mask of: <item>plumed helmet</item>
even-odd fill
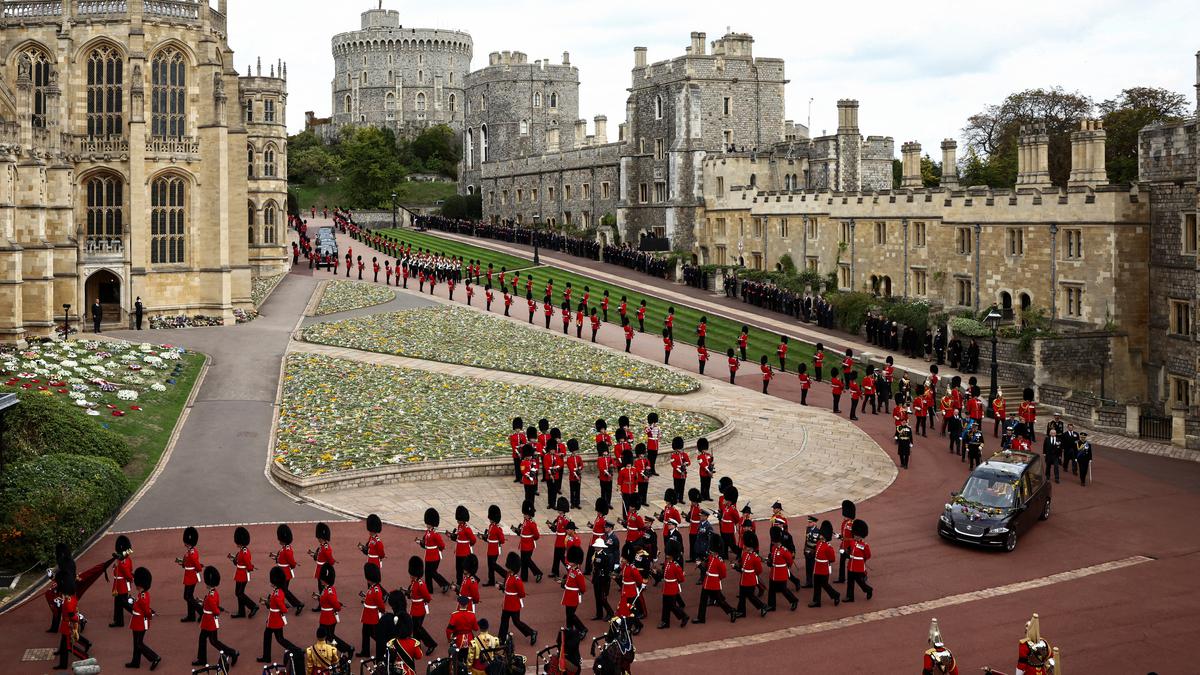
[[[522,504],[521,510],[522,514],[529,517],[534,517],[536,510],[532,502],[528,500],[524,500]]]
[[[565,513],[570,511],[570,506],[569,502],[567,498],[559,495],[556,502],[555,509],[560,512]]]
[[[933,648],[940,648],[944,647],[944,643],[937,618],[933,618],[930,623],[928,642],[929,646]]]
[[[463,565],[464,570],[472,575],[477,573],[479,566],[479,561],[477,556],[473,553],[468,555],[464,558]]]
[[[569,452],[579,452],[579,441],[574,438],[570,438],[566,444]]]
[[[470,518],[470,514],[468,509],[463,505],[457,505],[455,512],[455,520],[458,522],[469,522]]]
[[[725,497],[727,502],[736,504],[738,500],[739,496],[739,492],[737,488],[731,485],[723,493]]]
[[[114,549],[116,553],[124,555],[123,554],[132,548],[129,538],[125,535],[118,535],[114,543]]]
[[[376,514],[372,513],[367,516],[366,521],[366,528],[368,532],[379,534],[382,530],[382,522],[380,517]]]
[[[821,522],[820,531],[821,536],[827,541],[832,541],[834,534],[833,525],[828,519]]]
[[[566,554],[568,563],[579,564],[583,562],[584,556],[581,548],[575,546],[568,548]]]
[[[702,437],[702,438],[697,439],[696,444],[697,451],[701,451],[709,449],[709,442],[707,438]]]
[[[778,510],[782,511],[783,507],[781,502],[777,500],[770,506],[774,510]]]
[[[869,530],[867,522],[863,520],[856,519],[852,524],[852,531],[853,535],[860,538],[864,538],[868,536]]]
[[[239,526],[234,530],[234,541],[236,545],[244,547],[249,545],[251,540],[250,533],[245,527]]]
[[[514,431],[520,431],[524,427],[524,423],[521,417],[515,417],[512,422],[512,427]]]
[[[621,427],[625,427],[629,426],[630,422],[629,418],[625,415],[620,415],[618,421],[618,425]]]
[[[195,546],[198,542],[198,531],[195,527],[189,526],[183,530],[182,537],[183,543],[188,546]]]
[[[274,565],[270,570],[269,575],[269,579],[272,586],[280,588],[286,585],[288,580],[283,568]]]
[[[407,608],[407,599],[402,590],[397,589],[388,593],[386,600],[388,606],[395,615],[404,614]]]
[[[325,564],[321,566],[319,576],[320,581],[327,586],[335,583],[336,577],[336,572],[334,566],[330,564]]]
[[[607,514],[610,509],[608,502],[602,497],[598,497],[595,502],[595,512],[602,514]]]
[[[323,522],[318,522],[315,528],[315,537],[319,540],[327,541],[331,539],[331,531],[329,525]]]
[[[676,494],[674,488],[666,488],[664,495],[664,501],[670,504],[676,504],[677,502]]]
[[[421,557],[415,555],[410,557],[408,564],[408,570],[411,577],[421,577],[424,575],[425,565]]]
[[[77,570],[75,562],[68,558],[61,560],[59,568],[55,576],[55,580],[58,592],[63,595],[74,595],[77,590]]]
[[[856,506],[854,502],[850,500],[843,500],[841,508],[841,511],[844,518],[856,518]]]
[[[488,507],[488,518],[490,522],[497,523],[500,521],[502,516],[500,506],[493,504]]]
[[[151,588],[153,576],[150,570],[145,567],[138,567],[134,572],[133,576],[135,586],[143,590],[148,590]]]
[[[427,526],[436,528],[440,523],[440,515],[436,508],[431,507],[426,509],[424,516],[424,522]]]
[[[747,531],[742,534],[743,544],[745,548],[757,549],[759,544],[756,533],[753,531]]]
[[[684,439],[680,436],[675,436],[672,440],[672,449],[676,450],[680,450],[684,448]]]
[[[781,527],[777,526],[770,527],[769,534],[770,540],[773,544],[782,541],[783,535],[783,531]]]
[[[690,502],[701,502],[700,496],[701,498],[700,492],[698,488],[689,488],[687,495]]]
[[[221,578],[219,570],[213,566],[205,566],[203,573],[203,580],[206,586],[211,587],[215,587],[219,586]]]
[[[521,565],[520,557],[515,551],[510,551],[507,556],[505,562],[506,569],[511,573],[519,573]]]
[[[656,412],[652,412],[647,415],[647,420],[649,424],[654,424],[659,422],[659,416]]]
[[[370,563],[364,563],[363,571],[365,579],[371,584],[376,584],[380,583],[381,577],[381,573],[379,568],[377,565]]]
[[[288,524],[280,524],[277,528],[277,538],[280,543],[290,545],[293,541],[293,534]]]
[[[1034,391],[1032,387],[1026,387],[1023,391],[1023,400],[1031,402],[1034,400]]]
[[[1041,640],[1040,629],[1040,621],[1038,613],[1034,613],[1026,625],[1026,639],[1032,642],[1037,642]]]

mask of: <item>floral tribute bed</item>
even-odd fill
[[[440,306],[365,316],[341,321],[316,324],[305,329],[302,338],[310,342],[417,358],[617,387],[671,394],[687,393],[698,389],[699,383],[688,375],[609,350],[597,348],[577,339],[463,308]]]
[[[702,414],[665,409],[603,397],[571,394],[549,389],[457,377],[409,369],[378,366],[313,354],[288,355],[274,460],[291,473],[302,476],[314,476],[336,471],[453,458],[510,457],[507,438],[513,417],[520,416],[534,424],[543,417],[562,430],[564,439],[577,437],[589,459],[595,452],[590,440],[595,419],[605,418],[613,429],[619,416],[627,414],[639,431],[648,413],[657,409],[665,438],[679,435],[691,440],[719,428],[720,421]]]
[[[395,292],[387,288],[366,282],[334,280],[327,284],[315,312],[316,315],[324,315],[378,305],[395,300]]]

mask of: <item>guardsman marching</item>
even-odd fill
[[[554,504],[554,509],[559,512],[553,521],[546,521],[549,528],[555,535],[552,568],[549,576],[553,579],[558,579],[560,567],[565,561],[567,527],[569,520],[567,514],[570,510],[569,500],[565,497],[559,497]]]
[[[189,622],[198,621],[202,614],[201,603],[195,599],[195,587],[199,583],[203,568],[196,546],[198,542],[198,532],[195,527],[188,526],[183,530],[183,542],[186,548],[183,556],[176,561],[183,569],[183,581],[184,585],[183,596],[188,614],[180,622]]]
[[[664,548],[665,556],[662,568],[663,598],[662,618],[658,628],[663,629],[669,628],[672,614],[681,620],[680,627],[685,627],[691,619],[684,610],[681,595],[682,585],[685,581],[685,574],[682,565],[682,547],[678,540],[672,539],[667,542]]]
[[[807,606],[814,608],[821,606],[822,592],[828,594],[833,600],[835,606],[840,605],[841,595],[829,584],[829,579],[835,559],[835,551],[830,542],[834,539],[833,525],[830,521],[826,520],[821,523],[819,531],[820,535],[816,547],[814,555],[813,582],[813,601]]]
[[[325,586],[317,597],[317,603],[320,611],[319,626],[323,627],[327,632],[331,642],[337,645],[339,650],[353,652],[352,646],[336,638],[336,628],[340,620],[340,611],[343,606],[338,597],[335,585],[336,571],[332,566],[322,567],[322,581]]]
[[[647,455],[650,465],[650,476],[658,476],[656,469],[657,457],[659,452],[662,433],[661,427],[659,425],[659,415],[655,412],[650,412],[647,417],[647,424],[644,431],[646,442]]]
[[[587,629],[577,615],[578,609],[582,602],[583,596],[587,591],[587,586],[585,574],[579,567],[583,562],[584,556],[582,549],[578,547],[567,548],[565,573],[562,581],[563,595],[561,602],[565,611],[566,625],[579,631],[582,635],[586,635]]]
[[[136,596],[129,599],[132,614],[130,624],[133,640],[133,650],[131,662],[126,664],[126,668],[140,668],[141,660],[144,655],[150,663],[150,670],[156,669],[162,660],[160,656],[144,643],[145,635],[149,628],[151,619],[155,614],[151,607],[149,591],[151,587],[152,577],[150,570],[144,567],[140,567],[133,571],[133,580],[136,592]]]
[[[410,581],[407,592],[410,603],[410,614],[413,626],[413,637],[422,642],[426,646],[425,653],[431,653],[436,649],[437,643],[423,626],[424,621],[429,611],[429,604],[432,599],[429,588],[425,580],[428,573],[421,557],[414,555],[409,558],[409,571]]]
[[[1026,626],[1026,636],[1019,641],[1016,675],[1052,675],[1057,672],[1055,652],[1048,641],[1040,635],[1040,620],[1038,614],[1034,613]]]
[[[933,618],[930,626],[928,643],[930,648],[924,652],[922,675],[958,675],[959,671],[952,652],[944,645],[937,618]]]
[[[295,558],[292,546],[293,534],[288,524],[280,524],[277,528],[277,539],[280,545],[279,552],[270,555],[276,563],[275,567],[281,569],[283,575],[281,584],[275,584],[276,577],[273,571],[270,578],[272,584],[280,588],[287,603],[294,607],[297,613],[303,612],[304,606],[290,590],[290,581],[294,576],[294,572],[298,565]]]
[[[505,640],[508,635],[508,628],[510,621],[525,636],[529,638],[531,646],[536,644],[538,632],[527,625],[521,620],[521,611],[523,607],[526,593],[522,573],[525,567],[521,556],[514,552],[509,552],[506,561],[507,574],[503,586],[504,599],[502,605],[502,611],[499,629],[499,635]],[[528,511],[532,511],[532,504],[525,502],[529,507]]]
[[[854,502],[849,500],[843,500],[841,510],[843,517],[838,537],[840,541],[839,550],[839,574],[836,583],[845,583],[846,566],[849,559],[849,545],[853,538],[853,524],[856,518],[856,506]]]
[[[244,527],[237,527],[234,533],[234,540],[238,550],[233,554],[228,555],[235,568],[235,596],[238,602],[238,608],[236,613],[230,616],[235,617],[244,617],[249,610],[249,618],[253,618],[258,611],[258,605],[246,594],[245,590],[251,578],[251,573],[255,570],[249,548],[250,540],[250,532]]]
[[[791,578],[791,569],[794,562],[794,555],[783,543],[785,529],[778,526],[772,526],[769,532],[771,544],[767,559],[769,566],[767,611],[775,611],[777,595],[781,592],[790,605],[790,610],[794,611],[800,602],[788,587],[788,582]]]
[[[686,489],[687,474],[691,463],[691,459],[684,447],[684,441],[682,437],[677,436],[672,439],[672,452],[670,458],[674,491],[676,496],[687,494]]]
[[[568,453],[562,461],[568,482],[570,503],[573,509],[581,509],[581,485],[584,460],[579,454],[579,443],[577,439],[573,438],[567,441],[566,445]]]
[[[520,577],[522,582],[527,581],[529,573],[533,572],[535,583],[540,583],[544,575],[533,559],[533,555],[536,548],[536,543],[540,538],[540,532],[534,518],[536,511],[534,504],[531,500],[525,500],[522,505],[523,520],[520,526],[513,526],[514,533],[518,534],[520,541],[519,547]]]
[[[420,545],[424,552],[423,566],[425,583],[427,588],[432,588],[435,582],[440,586],[443,593],[449,592],[450,584],[438,571],[442,556],[442,552],[445,548],[445,542],[442,536],[437,530],[440,520],[440,513],[433,507],[426,509],[424,516],[426,531],[419,537],[415,541]]]
[[[218,589],[221,576],[218,569],[212,566],[205,567],[202,574],[205,585],[208,589],[203,599],[200,622],[200,630],[196,660],[191,665],[196,666],[207,666],[207,646],[211,643],[221,654],[230,656],[230,668],[235,664],[239,655],[238,651],[226,645],[219,640],[218,633],[220,625],[219,618],[222,611]]]
[[[720,538],[716,533],[712,533],[708,557],[701,565],[701,570],[704,576],[701,586],[701,591],[697,616],[693,623],[702,624],[706,622],[706,612],[709,604],[715,604],[729,615],[731,623],[736,621],[738,614],[734,608],[728,604],[722,591],[722,582],[727,575],[727,566],[720,553],[722,545]]]
[[[868,601],[873,597],[873,589],[866,581],[866,565],[871,556],[870,546],[864,541],[868,533],[868,524],[862,520],[854,520],[851,527],[852,535],[852,540],[845,544],[849,560],[847,567],[848,577],[845,600],[847,602],[854,602],[854,591],[856,586],[860,587],[865,591]]]
[[[451,614],[445,631],[452,657],[459,656],[463,658],[480,627],[470,598],[460,595],[457,599],[457,608]]]
[[[700,485],[700,498],[704,501],[712,501],[710,490],[712,478],[715,473],[715,461],[709,446],[709,442],[707,438],[702,438],[697,439],[697,460]]]
[[[840,375],[835,368],[831,372],[831,391],[833,402],[833,412],[840,415],[840,400],[844,389],[843,382]]]
[[[384,545],[380,537],[382,529],[382,522],[379,516],[375,514],[369,514],[366,519],[366,528],[369,534],[367,543],[359,545],[360,551],[367,556],[367,563],[382,568],[382,560],[386,557],[385,552]]]
[[[470,609],[474,612],[478,603],[481,602],[480,591],[480,585],[478,576],[479,564],[477,556],[472,552],[463,559],[463,567],[464,571],[463,578],[458,587],[458,595],[468,597],[471,601]]]
[[[461,586],[465,569],[465,562],[467,557],[473,554],[473,547],[477,541],[477,537],[473,529],[469,524],[470,516],[469,510],[464,505],[458,505],[455,512],[456,528],[452,533],[455,544],[455,572],[456,584]]]
[[[316,525],[315,534],[318,543],[317,550],[309,552],[316,564],[314,574],[317,581],[318,593],[324,589],[322,570],[326,567],[332,568],[336,563],[330,544],[331,534],[330,527],[325,523],[321,522]],[[312,612],[319,612],[319,606],[314,606]]]
[[[377,566],[367,561],[364,565],[364,577],[367,583],[367,589],[360,593],[363,607],[361,618],[362,627],[361,640],[362,647],[358,655],[361,658],[368,658],[371,654],[370,644],[377,631],[378,624],[382,615],[385,598],[385,593],[381,585],[381,569]]]
[[[488,507],[488,516],[489,524],[485,536],[487,548],[486,553],[488,568],[488,581],[484,586],[496,586],[495,576],[498,572],[502,581],[507,574],[502,566],[497,562],[506,539],[501,523],[501,511],[498,505],[493,504]]]
[[[128,610],[133,578],[132,547],[130,540],[126,535],[118,535],[114,543],[114,558],[112,591],[113,599],[113,619],[108,627],[124,627],[124,612]]]

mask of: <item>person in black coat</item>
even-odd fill
[[[144,313],[144,307],[139,295],[135,301],[135,324],[136,330],[142,330],[142,325]]]
[[[1059,483],[1060,466],[1063,455],[1063,444],[1056,427],[1051,426],[1044,438],[1043,445],[1043,453],[1046,466],[1045,471],[1047,482],[1053,471],[1055,483]]]
[[[100,326],[103,314],[102,306],[97,298],[91,306],[91,313],[93,324],[94,333],[100,334]]]

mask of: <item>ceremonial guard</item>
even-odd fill
[[[412,618],[413,630],[413,637],[422,642],[425,647],[425,652],[431,655],[436,648],[437,643],[423,626],[424,620],[428,613],[431,596],[429,588],[425,580],[428,575],[426,565],[419,556],[413,555],[409,561],[409,571],[410,581],[407,592],[410,603],[410,614]]]
[[[597,335],[601,325],[601,320],[594,308],[590,312],[591,336],[591,343],[597,343]]]
[[[520,452],[522,459],[519,466],[520,478],[524,493],[524,501],[531,503],[536,498],[537,490],[537,480],[538,469],[536,460],[534,458],[534,447],[527,442],[521,446]]]
[[[929,648],[924,652],[922,675],[958,675],[959,671],[952,652],[944,645],[937,618],[932,618],[928,640]]]
[[[68,555],[60,560],[55,576],[59,620],[56,629],[60,637],[57,654],[59,658],[55,670],[64,670],[68,668],[68,660],[73,656],[86,658],[92,642],[82,636],[83,622],[78,610],[78,585],[76,564]]]
[[[737,370],[738,370],[740,362],[734,354],[733,348],[727,348],[727,357],[729,372],[730,383],[734,385]]]
[[[114,543],[114,555],[115,563],[112,570],[113,576],[112,592],[113,598],[113,618],[108,627],[124,627],[124,614],[129,608],[133,577],[132,546],[129,538],[125,535],[118,535]]]
[[[548,527],[555,535],[555,539],[550,577],[558,580],[560,567],[565,561],[566,538],[567,526],[569,519],[567,514],[570,510],[569,501],[564,497],[559,497],[553,508],[559,513],[553,521],[546,521]]]
[[[835,551],[830,542],[834,539],[833,525],[830,521],[826,520],[821,523],[820,530],[820,535],[814,555],[813,584],[813,600],[808,606],[812,608],[820,607],[823,592],[829,595],[833,600],[835,606],[839,605],[841,600],[840,594],[830,585],[829,579],[835,559]]]
[[[777,355],[779,362],[781,372],[786,372],[786,357],[788,349],[788,342],[789,338],[785,335],[780,337],[780,342],[777,348]]]
[[[609,291],[606,289],[603,293],[601,303],[601,307],[602,317],[604,322],[608,322],[608,312],[610,301]]]
[[[510,621],[523,635],[529,639],[531,645],[536,645],[537,631],[532,629],[520,619],[526,593],[523,577],[527,567],[521,557],[515,552],[509,552],[506,561],[507,575],[504,582],[503,591],[504,596],[499,633],[501,640],[506,640],[509,636],[508,628]]]
[[[536,313],[536,304],[531,293],[526,295],[527,304],[528,312],[528,323],[532,325],[534,317]]]
[[[490,312],[491,308],[494,298],[494,293],[489,282],[489,284],[485,286],[484,296],[485,294],[485,307],[486,311]]]
[[[646,449],[644,444],[638,443],[634,450],[636,458],[634,461],[637,483],[637,503],[641,506],[648,506],[648,501],[647,497],[648,493],[649,478],[651,471],[651,464],[646,455]]]
[[[782,593],[784,597],[790,604],[790,610],[794,611],[800,602],[788,587],[788,581],[793,578],[791,574],[791,569],[794,562],[794,553],[784,543],[784,528],[777,526],[772,526],[769,532],[771,546],[768,555],[768,560],[770,565],[768,589],[767,611],[774,611],[776,607],[776,599],[778,594]]]
[[[868,524],[862,520],[855,520],[852,525],[852,538],[850,542],[845,544],[849,560],[847,567],[848,571],[848,580],[845,598],[845,602],[854,602],[854,591],[856,586],[861,587],[866,594],[866,598],[870,600],[873,595],[873,589],[866,581],[867,576],[866,566],[871,556],[870,546],[864,541],[868,533]]]
[[[450,584],[438,571],[445,545],[443,537],[437,530],[440,520],[440,515],[436,509],[431,507],[425,510],[424,519],[427,530],[415,540],[424,551],[424,578],[426,586],[432,590],[435,582],[441,589],[443,593],[449,592]]]
[[[553,304],[552,306],[551,296],[545,295],[543,301],[543,311],[545,323],[545,328],[549,329],[553,314]]]
[[[382,560],[386,557],[383,543],[380,536],[382,529],[382,522],[379,516],[375,514],[369,514],[366,519],[366,528],[369,534],[368,541],[364,544],[359,545],[360,551],[367,556],[367,563],[375,566],[381,569],[382,565]]]
[[[844,583],[847,563],[849,559],[849,545],[853,539],[853,524],[856,518],[856,504],[849,500],[843,500],[841,510],[843,517],[838,536],[840,543],[838,547],[839,553],[839,572],[836,583]]]
[[[701,496],[699,488],[690,488],[687,493],[689,504],[687,519],[688,525],[688,562],[699,562],[697,547],[702,524],[707,522],[708,513],[701,508]]]
[[[760,370],[762,374],[762,393],[767,395],[769,383],[773,377],[773,372],[766,355],[762,355],[760,359]]]
[[[617,610],[617,615],[630,621],[635,633],[640,632],[642,624],[640,619],[646,616],[645,600],[642,594],[646,584],[645,578],[636,562],[640,556],[645,556],[646,552],[642,549],[627,545],[624,550],[624,561],[621,566],[621,585],[619,604]]]
[[[336,627],[340,620],[340,611],[343,606],[338,597],[335,586],[336,574],[335,568],[331,566],[322,567],[322,579],[323,589],[320,594],[316,597],[320,613],[319,620],[319,625],[325,628],[330,639],[338,646],[339,650],[353,652],[352,646],[336,638]]]
[[[656,468],[662,433],[659,423],[659,415],[655,412],[650,412],[647,417],[647,424],[644,430],[646,441],[647,456],[649,461],[649,475],[654,476],[658,475]]]
[[[720,507],[720,524],[719,529],[723,545],[723,550],[726,557],[732,553],[738,560],[741,556],[741,550],[736,541],[736,535],[741,519],[737,507],[737,501],[739,496],[737,488],[730,485],[721,491],[724,503]]]
[[[472,284],[470,279],[465,280],[465,289],[467,300],[468,306],[471,306],[475,290]]]
[[[708,604],[715,604],[729,615],[731,623],[736,621],[738,615],[734,608],[728,604],[722,591],[722,582],[727,575],[727,565],[719,553],[721,543],[714,533],[708,556],[701,566],[701,570],[704,575],[702,583],[697,616],[693,623],[700,624],[705,624]]]
[[[666,488],[664,495],[665,506],[657,517],[664,524],[662,533],[664,550],[669,539],[677,539],[682,547],[682,539],[677,528],[683,519],[677,507],[678,501],[678,495],[673,488]]]
[[[709,446],[709,442],[707,438],[699,438],[697,441],[697,460],[700,485],[700,496],[702,501],[712,501],[710,490],[711,482],[715,472],[715,461]]]
[[[615,458],[609,455],[609,447],[607,443],[598,440],[596,444],[598,454],[597,461],[597,469],[600,492],[600,498],[611,507],[612,501],[612,491],[613,475],[617,465]],[[597,433],[597,438],[601,435]]]
[[[373,276],[373,280],[376,284],[378,281],[378,277],[380,269],[380,265],[378,264],[377,257],[372,257]]]
[[[1036,442],[1035,427],[1037,415],[1036,403],[1034,401],[1034,390],[1028,387],[1023,390],[1023,400],[1019,407],[1018,415],[1025,428],[1025,434],[1031,442]]]
[[[363,569],[367,587],[365,591],[360,592],[363,608],[361,616],[361,648],[358,654],[359,658],[369,658],[372,653],[370,646],[372,639],[376,636],[380,619],[382,615],[385,598],[385,592],[381,585],[381,571],[379,566],[366,562]]]
[[[477,617],[471,606],[471,599],[460,595],[457,599],[457,606],[450,616],[445,631],[449,646],[450,655],[453,661],[464,664],[466,660],[466,652],[474,638],[475,634],[480,628]]]
[[[663,328],[664,363],[669,364],[670,355],[673,348],[673,340],[670,334],[670,329]]]
[[[318,593],[324,589],[322,570],[326,567],[332,568],[336,563],[330,543],[331,533],[329,526],[323,522],[319,522],[315,528],[315,535],[318,542],[316,551],[308,551],[315,562],[314,576],[317,580]],[[319,606],[313,606],[312,612],[320,611]]]
[[[197,622],[202,614],[201,605],[195,598],[195,588],[199,581],[203,569],[196,546],[198,542],[198,530],[194,527],[189,526],[184,529],[182,538],[185,548],[184,556],[175,560],[183,569],[183,597],[186,608],[186,616],[181,618],[181,622]]]
[[[908,467],[912,446],[912,432],[907,423],[902,421],[899,425],[895,427],[895,432],[894,436],[897,447],[897,452],[900,462],[901,469],[907,469]],[[897,402],[897,410],[901,410],[899,402]]]
[[[503,546],[506,540],[504,532],[500,523],[501,519],[501,510],[498,505],[493,504],[488,507],[488,518],[489,522],[485,537],[487,547],[486,554],[488,569],[488,581],[484,586],[496,586],[496,574],[499,574],[502,581],[507,574],[502,566],[498,564],[498,558],[502,551]]]
[[[293,534],[288,524],[280,524],[277,528],[277,539],[280,545],[279,551],[271,556],[283,574],[281,584],[275,584],[276,577],[273,571],[270,578],[272,583],[280,588],[287,603],[293,607],[297,613],[303,612],[304,604],[300,602],[290,590],[290,580],[294,578],[294,572],[298,565],[295,558],[292,546]]]
[[[577,439],[573,438],[567,441],[566,445],[568,453],[563,461],[568,481],[570,502],[573,509],[581,509],[581,487],[583,464],[583,459],[579,454],[579,443]]]
[[[800,401],[801,405],[807,406],[807,398],[811,385],[811,379],[807,373],[807,364],[802,362],[797,365],[798,378],[801,386],[801,392]]]
[[[768,610],[767,606],[758,597],[759,576],[764,572],[763,562],[758,550],[758,544],[757,535],[752,531],[745,531],[742,537],[742,549],[737,569],[740,573],[739,592],[739,599],[737,610],[739,617],[746,617],[746,603],[749,602],[759,610],[761,616],[765,616]]]
[[[843,391],[843,382],[839,373],[835,369],[831,371],[831,391],[833,402],[833,412],[840,415],[840,401]]]
[[[1052,675],[1057,673],[1056,661],[1057,649],[1052,649],[1048,641],[1040,635],[1040,620],[1038,614],[1034,613],[1026,626],[1026,636],[1019,641],[1016,675]]]
[[[145,635],[150,626],[150,621],[154,614],[151,604],[149,591],[152,583],[152,574],[146,567],[139,567],[133,573],[133,580],[136,591],[136,597],[130,599],[131,615],[130,626],[133,639],[133,649],[131,661],[126,664],[126,668],[140,668],[143,655],[149,662],[151,671],[155,670],[163,659],[145,643]]]
[[[455,572],[456,584],[462,585],[466,558],[473,554],[473,547],[477,541],[477,537],[473,529],[469,524],[470,516],[469,510],[464,505],[458,505],[455,511],[456,529],[451,533],[455,542]]]
[[[626,317],[622,316],[622,326],[625,342],[625,352],[630,354],[631,348],[631,343],[634,333],[632,326]]]
[[[510,316],[510,309],[513,303],[513,300],[512,296],[507,288],[502,288],[502,297],[504,312],[504,316]],[[532,323],[532,311],[530,317],[530,323]]]
[[[737,343],[740,359],[742,361],[746,361],[749,336],[749,328],[747,325],[743,325],[737,339]]]
[[[647,310],[646,300],[641,300],[636,315],[639,326],[639,332],[644,333],[645,331],[644,323]]]
[[[823,372],[823,363],[825,358],[823,344],[819,342],[815,345],[814,357],[813,355],[814,375],[817,382],[822,382]]]
[[[669,628],[671,615],[679,618],[681,628],[686,627],[690,619],[684,608],[681,592],[682,586],[685,581],[685,574],[682,565],[682,547],[678,540],[672,539],[667,542],[664,548],[665,556],[661,575],[663,586],[662,618],[658,626],[659,630]]]
[[[928,399],[925,394],[924,385],[917,385],[915,394],[911,404],[912,414],[916,422],[914,433],[927,437],[927,412],[926,408]]]
[[[478,576],[479,564],[477,556],[472,553],[465,557],[463,563],[464,571],[462,580],[458,586],[458,595],[468,597],[471,601],[471,609],[474,613],[477,604],[481,602],[480,585]]]
[[[237,610],[231,617],[240,618],[247,616],[252,619],[259,612],[258,605],[246,594],[246,588],[251,578],[254,567],[251,553],[249,549],[250,539],[250,532],[244,527],[238,526],[234,532],[234,541],[238,551],[228,556],[235,566],[235,597],[238,603]]]
[[[684,448],[684,441],[682,437],[677,436],[672,439],[672,452],[670,457],[674,494],[678,496],[686,494],[686,486],[687,474],[692,460]],[[652,413],[656,420],[658,415]]]
[[[579,566],[583,561],[583,551],[578,547],[570,547],[567,553],[566,568],[562,583],[563,595],[561,603],[565,610],[565,622],[567,627],[576,629],[583,635],[587,635],[587,629],[577,615],[578,608],[582,602],[582,597],[587,591],[586,577]]]
[[[523,520],[520,526],[514,526],[513,530],[520,538],[519,551],[520,570],[521,582],[527,581],[529,572],[533,571],[535,583],[540,583],[543,573],[533,560],[533,554],[536,547],[536,543],[540,538],[540,532],[534,518],[536,511],[532,501],[526,500],[522,505]]]
[[[514,473],[514,483],[520,483],[522,476],[521,464],[522,460],[522,446],[528,442],[524,432],[524,424],[522,418],[517,417],[512,420],[512,427],[513,431],[509,436]]]
[[[191,665],[196,666],[207,666],[207,648],[210,643],[217,649],[220,655],[229,655],[230,659],[229,667],[235,665],[240,654],[238,651],[226,645],[219,640],[218,633],[220,627],[219,618],[222,611],[218,589],[221,576],[219,570],[211,565],[203,569],[203,577],[204,583],[208,590],[202,602],[202,612],[200,620],[200,630],[196,660]]]

